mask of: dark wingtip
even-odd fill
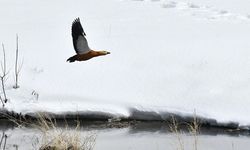
[[[72,24],[77,23],[75,22],[80,22],[80,18],[78,17],[75,19],[74,20]]]
[[[80,18],[78,16],[76,19],[77,22],[80,22]]]
[[[82,28],[82,25],[81,25],[80,18],[78,17],[72,22],[72,28],[73,26],[78,26],[78,28],[81,28],[80,30],[81,30],[81,33],[83,33],[84,36],[86,36],[86,34]],[[80,27],[79,27],[80,26]]]

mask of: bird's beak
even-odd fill
[[[107,54],[112,54],[109,52],[107,52]]]

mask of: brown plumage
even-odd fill
[[[88,60],[94,57],[106,55],[111,53],[110,52],[104,51],[96,51],[92,50],[87,53],[85,54],[77,54],[69,58],[67,61],[71,62],[78,61],[83,61]]]
[[[72,31],[73,45],[75,50],[77,54],[67,59],[70,63],[76,61],[85,61],[90,59],[94,57],[106,55],[111,53],[110,52],[104,51],[95,51],[89,48],[87,40],[85,37],[86,35],[81,25],[80,20],[79,18],[78,18],[74,20],[72,24]]]

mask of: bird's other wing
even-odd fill
[[[84,54],[90,51],[90,49],[88,45],[87,39],[85,37],[86,35],[81,25],[80,20],[79,18],[78,18],[74,20],[72,24],[72,29],[73,45],[75,50],[77,54]]]

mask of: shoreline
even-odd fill
[[[171,132],[170,125],[171,127],[171,119],[167,120],[147,120],[127,118],[123,118],[101,117],[90,117],[88,114],[87,117],[83,115],[57,115],[50,113],[44,113],[48,116],[54,121],[56,122],[57,126],[62,128],[66,125],[70,127],[75,127],[79,123],[82,128],[95,130],[110,129],[119,129],[128,128],[134,132],[150,132],[154,131],[163,132]],[[246,128],[240,128],[235,124],[212,124],[205,121],[197,117],[197,120],[199,124],[201,133],[207,135],[217,135],[244,136],[250,136],[250,130]],[[13,128],[17,127],[17,122],[21,124],[25,121],[27,122],[25,127],[30,127],[29,122],[37,121],[37,115],[33,114],[28,114],[24,115],[16,113],[12,111],[9,111],[3,108],[0,112],[0,128]],[[178,118],[178,116],[173,116],[176,120],[180,129],[187,134],[189,131],[188,127],[192,122],[193,118],[188,120],[186,119]],[[16,122],[12,121],[15,120]]]

